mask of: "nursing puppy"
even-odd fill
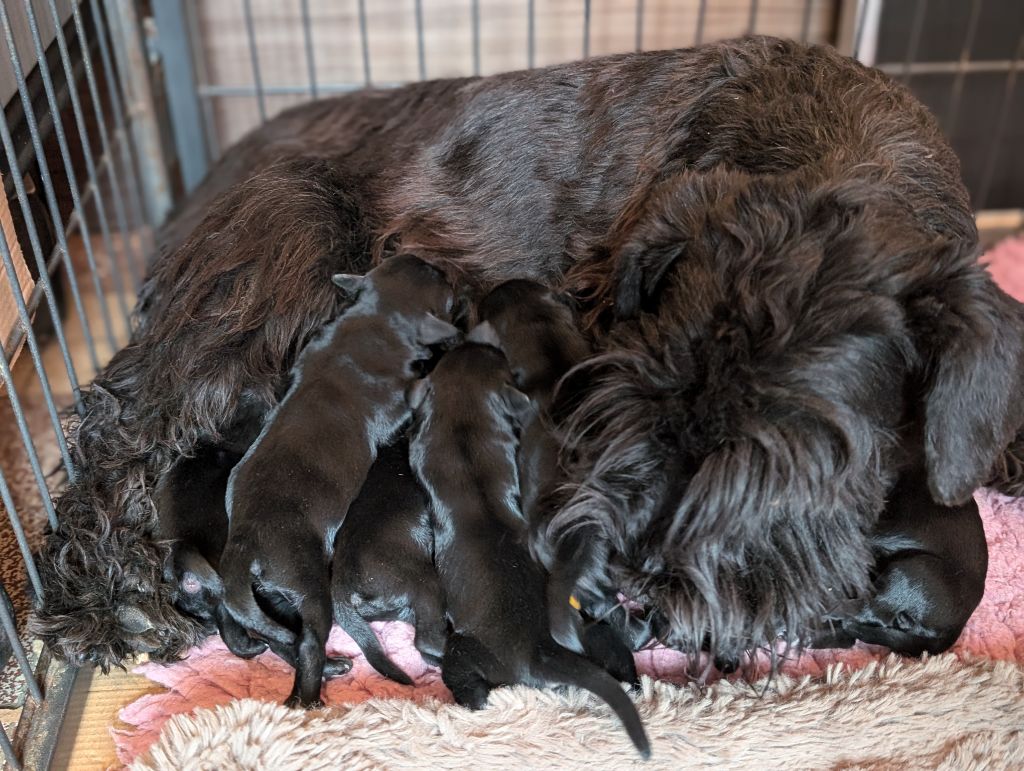
[[[987,542],[977,505],[973,498],[960,505],[946,507],[933,502],[928,492],[927,477],[923,469],[915,469],[901,477],[871,539],[877,555],[871,592],[866,599],[852,602],[847,612],[830,616],[831,630],[814,639],[813,647],[848,647],[856,641],[886,646],[895,652],[911,656],[943,652],[954,644],[983,596],[988,562]]]
[[[526,396],[517,390],[507,361],[498,348],[473,342],[475,330],[467,343],[445,355],[428,378],[415,385],[410,400],[417,414],[410,451],[412,466],[431,498],[436,562],[451,628],[442,659],[442,677],[458,703],[477,710],[485,705],[491,688],[519,683],[537,686],[560,684],[585,688],[605,700],[616,712],[641,755],[650,756],[649,744],[635,707],[612,676],[582,656],[558,645],[549,635],[544,572],[527,551],[523,518],[518,506],[517,430],[532,408]]]
[[[229,534],[221,565],[227,611],[252,635],[286,646],[295,646],[296,680],[288,703],[309,706],[318,703],[325,658],[324,644],[332,621],[329,572],[332,545],[352,501],[356,498],[377,455],[377,448],[390,440],[411,414],[404,393],[415,378],[416,363],[430,358],[429,346],[454,337],[458,329],[440,318],[452,316],[455,297],[441,271],[410,255],[391,258],[363,277],[336,276],[334,281],[353,297],[352,305],[301,353],[291,387],[240,464],[233,470],[228,487]],[[291,616],[289,625],[298,625],[297,634],[270,616]]]
[[[523,278],[500,283],[479,302],[476,338],[500,348],[507,357],[517,386],[537,408],[524,418],[518,454],[521,506],[532,536],[543,529],[564,502],[559,496],[561,480],[560,438],[551,411],[556,389],[565,374],[591,354],[590,346],[575,317],[570,300],[539,283]],[[571,546],[564,547],[564,561],[543,549],[547,542],[532,537],[531,550],[539,544],[542,553],[533,552],[549,570],[548,599],[552,636],[558,643],[602,663],[619,680],[636,682],[635,663],[622,634],[634,637],[636,622],[618,601],[615,589],[607,584],[589,584],[573,598],[582,607],[579,611],[570,604],[570,596],[581,579],[568,555]],[[560,403],[571,403],[571,385],[560,390]],[[495,332],[493,338],[484,331],[489,328]]]
[[[433,560],[433,533],[428,499],[409,466],[409,442],[404,438],[381,450],[358,497],[352,504],[335,541],[331,580],[335,620],[358,643],[372,667],[392,679],[409,685],[410,679],[385,656],[368,621],[399,620],[411,623],[415,626],[415,645],[425,660],[433,664],[440,663],[447,634],[442,592]]]

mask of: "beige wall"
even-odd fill
[[[195,48],[206,83],[231,86],[252,86],[253,80],[241,0],[194,0],[196,35]],[[308,83],[299,0],[251,0],[264,86],[302,86]],[[358,84],[364,81],[357,0],[309,0],[318,79],[321,84]],[[418,65],[414,0],[366,0],[373,81],[383,84],[417,79]],[[426,68],[428,78],[473,74],[471,0],[423,0]],[[480,0],[481,70],[485,74],[527,67],[527,0]],[[582,56],[584,0],[535,0],[536,66],[577,59]],[[658,49],[692,45],[695,41],[699,0],[645,0],[643,48]],[[636,0],[593,0],[590,45],[591,56],[633,50],[636,38]],[[259,119],[254,99],[223,96],[210,102],[217,140],[223,145],[236,139]],[[705,21],[705,41],[743,34],[749,29],[750,0],[708,0]],[[756,32],[794,37],[801,36],[805,0],[759,0]],[[823,42],[830,35],[837,0],[812,0],[809,39]],[[303,96],[268,96],[267,103],[270,114],[308,98]]]

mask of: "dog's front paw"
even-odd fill
[[[302,707],[301,701],[300,697],[296,694],[291,694],[284,702],[284,706],[290,709],[298,709]]]

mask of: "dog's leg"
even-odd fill
[[[314,709],[322,707],[320,694],[326,663],[325,645],[332,621],[332,611],[329,599],[329,588],[325,585],[319,587],[305,598],[300,609],[302,627],[297,647],[295,684],[286,705]]]
[[[427,586],[412,597],[411,603],[414,617],[415,635],[414,645],[426,662],[432,665],[439,665],[443,657],[448,636],[447,625],[441,601],[442,593],[436,581],[427,581]]]
[[[455,632],[447,639],[442,664],[442,680],[452,693],[456,703],[474,710],[485,708],[492,687],[481,671],[486,662],[493,658],[480,642],[473,638]]]

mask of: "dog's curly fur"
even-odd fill
[[[325,100],[284,113],[231,150],[167,232],[168,250],[153,267],[140,302],[141,328],[95,382],[75,441],[80,478],[58,503],[62,522],[39,561],[46,591],[34,628],[62,656],[114,665],[139,648],[172,658],[196,638],[197,628],[174,611],[160,577],[167,549],[155,541],[151,488],[178,455],[216,436],[245,394],[270,406],[298,349],[336,309],[328,274],[360,270],[399,247],[438,261],[480,291],[506,278],[533,278],[577,296],[600,354],[573,375],[588,387],[567,420],[568,504],[549,524],[546,546],[555,551],[567,529],[591,528],[598,555],[586,580],[603,575],[658,606],[670,621],[670,641],[693,647],[706,638],[724,654],[813,623],[837,592],[857,592],[867,584],[867,538],[894,476],[892,455],[905,423],[922,416],[930,490],[939,503],[962,500],[980,484],[1021,423],[1022,314],[976,264],[977,235],[956,160],[931,116],[899,85],[828,50],[763,37],[687,50],[626,55],[482,79],[440,81]],[[142,635],[118,627],[112,607],[129,603],[141,609],[153,626]]]

